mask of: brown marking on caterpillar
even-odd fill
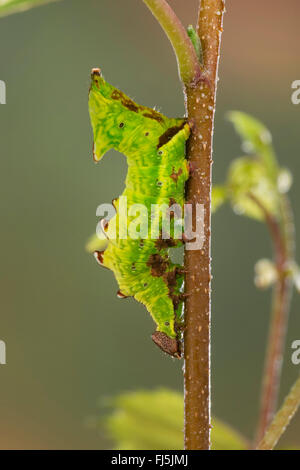
[[[173,179],[173,181],[177,184],[179,176],[183,173],[182,167],[181,169],[180,167],[176,174],[174,167],[173,166],[172,173],[170,176],[171,179]]]
[[[158,149],[169,142],[183,127],[184,127],[185,123],[184,121],[182,124],[178,126],[174,126],[169,128],[159,137],[159,141],[157,147]]]
[[[143,116],[148,118],[153,119],[159,122],[163,122],[163,117],[156,111],[150,108],[148,108],[144,106],[139,106],[132,100],[119,90],[115,89],[111,94],[111,98],[114,100],[120,101],[123,106],[124,106],[131,111],[138,113],[139,111],[143,111]]]
[[[119,198],[115,198],[113,199],[112,200],[112,204],[114,208],[115,210],[116,208],[116,203],[118,199]]]
[[[94,76],[100,76],[101,78],[101,72],[100,68],[92,68],[91,74],[93,79]]]
[[[179,348],[180,348],[180,344],[179,339],[181,328],[176,315],[176,311],[178,310],[180,304],[183,300],[181,292],[179,295],[175,293],[175,290],[177,286],[177,278],[179,274],[179,268],[175,266],[175,269],[164,274],[163,279],[167,285],[168,289],[168,295],[172,302],[174,310],[174,327],[177,337],[177,343]]]
[[[103,258],[104,251],[96,251],[93,253],[96,260],[99,265],[103,266],[104,261]]]
[[[159,237],[156,241],[155,243],[155,247],[159,250],[167,249],[173,247],[174,247],[177,245],[177,241],[175,239],[171,238],[168,236],[163,236],[162,230],[161,229]]]
[[[148,110],[147,111],[146,113],[143,113],[143,116],[157,121],[159,122],[163,122],[163,119],[161,115],[156,111],[152,109],[150,109],[144,108]]]
[[[174,310],[175,311],[177,310],[181,301],[180,295],[176,295],[175,293],[175,289],[177,285],[177,268],[176,268],[172,271],[167,272],[163,275],[163,279],[166,284],[168,288],[168,295],[170,299],[171,299],[173,304]]]
[[[151,254],[147,262],[147,266],[151,268],[151,273],[153,277],[161,277],[166,271],[168,267],[169,263],[165,258],[158,254]]]
[[[161,350],[170,355],[178,359],[182,358],[181,357],[181,350],[179,341],[175,338],[171,338],[169,337],[164,333],[159,331],[155,331],[152,335],[151,337],[153,341]]]
[[[160,250],[167,249],[173,247],[175,247],[177,244],[176,240],[170,238],[168,239],[164,239],[161,237],[162,238],[158,238],[155,243],[155,247],[160,251]]]
[[[103,231],[107,231],[108,227],[108,221],[106,219],[102,219],[101,222],[101,227]]]
[[[173,304],[174,310],[174,311],[178,311],[177,310],[179,306],[182,301],[179,295],[171,294],[169,292],[169,296],[171,299]]]
[[[118,289],[117,296],[118,298],[123,299],[128,299],[126,298],[130,297],[124,294],[119,290]]]
[[[185,322],[178,322],[180,323],[176,323],[175,327],[175,331],[177,332],[181,332],[185,330],[186,328],[185,324],[183,323]]]
[[[175,288],[177,283],[176,280],[177,280],[176,277],[177,272],[176,269],[172,271],[169,271],[163,275],[163,278],[166,283],[168,286],[170,291],[174,291],[174,287]]]
[[[111,98],[114,100],[120,101],[123,106],[124,106],[131,111],[136,112],[136,114],[139,110],[139,108],[134,102],[134,101],[129,98],[125,95],[119,90],[115,89],[111,95]]]
[[[108,239],[107,235],[106,234],[106,233],[108,229],[109,222],[105,219],[101,219],[100,223],[101,229],[106,238]]]
[[[176,270],[177,274],[182,275],[186,274],[187,272],[188,274],[188,270],[187,270],[183,268],[176,267]]]
[[[94,82],[97,87],[98,88],[100,89],[99,83],[96,77],[102,77],[100,68],[93,68],[91,72],[91,76],[92,82]],[[91,91],[91,84],[89,92],[90,91]]]

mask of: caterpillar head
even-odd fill
[[[94,136],[94,160],[98,162],[109,149],[113,148],[124,153],[130,148],[137,146],[136,140],[140,137],[141,133],[146,138],[155,135],[159,137],[170,125],[171,120],[154,110],[144,106],[138,105],[122,92],[106,82],[102,76],[100,69],[93,69],[91,75],[92,80],[89,95],[89,109]]]

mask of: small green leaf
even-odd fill
[[[110,436],[116,441],[116,447],[121,450],[149,450],[153,449],[160,450],[174,450],[183,448],[183,399],[181,394],[163,389],[152,391],[141,391],[121,394],[113,401],[114,411],[106,420],[106,427]]]
[[[245,113],[237,111],[233,111],[228,114],[229,119],[234,125],[235,129],[242,139],[242,147],[245,152],[256,156],[261,160],[267,171],[269,177],[273,180],[277,179],[278,167],[272,144],[272,137],[270,132],[260,121]]]
[[[0,16],[5,16],[14,13],[22,11],[24,11],[33,7],[45,4],[55,0],[4,0],[0,1]]]
[[[125,393],[120,395],[113,400],[111,404],[115,410],[106,419],[104,424],[109,435],[116,443],[116,448],[120,450],[178,450],[183,448],[183,397],[180,393],[162,388],[152,391],[141,391]],[[217,450],[241,449],[245,449],[247,446],[246,440],[229,427],[218,420],[213,420],[212,436],[213,448]]]
[[[198,58],[200,63],[203,63],[203,55],[201,42],[199,36],[196,31],[192,25],[189,25],[187,29],[187,32],[190,39],[194,47]]]
[[[226,201],[227,197],[227,191],[226,187],[218,185],[214,185],[212,189],[212,211],[213,213],[216,212],[219,207]]]
[[[230,167],[227,184],[229,198],[234,209],[237,214],[244,215],[262,221],[265,219],[264,213],[257,203],[251,197],[252,194],[262,205],[268,213],[276,217],[278,216],[278,209],[279,205],[277,185],[271,180],[265,167],[261,161],[257,159],[245,157],[241,157],[233,161]]]

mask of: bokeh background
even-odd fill
[[[177,116],[184,113],[182,94],[172,49],[160,28],[141,0],[66,0],[0,19],[0,78],[7,84],[7,104],[0,106],[1,272],[0,292],[1,304],[0,337],[7,344],[7,365],[0,368],[0,448],[5,449],[99,449],[111,446],[104,435],[87,426],[88,417],[99,414],[98,401],[122,391],[165,386],[182,390],[182,364],[162,355],[149,338],[154,326],[143,307],[130,300],[122,302],[115,295],[117,286],[112,274],[99,268],[84,248],[87,237],[96,229],[96,206],[122,193],[126,168],[125,159],[112,150],[98,167],[92,161],[92,138],[87,105],[90,68],[100,65],[106,78],[142,104],[159,107],[166,115]],[[227,4],[222,50],[214,151],[214,182],[223,182],[231,159],[240,155],[240,142],[224,115],[233,108],[246,111],[261,119],[271,130],[281,164],[290,168],[295,180],[291,194],[298,227],[300,222],[300,209],[297,203],[300,197],[299,128],[300,107],[291,104],[291,82],[300,78],[299,59],[299,27],[300,4],[298,0],[253,0],[249,1],[231,0]],[[270,293],[257,291],[253,283],[253,265],[259,258],[270,256],[271,250],[265,227],[257,222],[237,216],[227,206],[213,217],[213,413],[250,437],[255,426],[269,313]],[[290,361],[291,341],[300,338],[300,297],[295,293],[292,305],[281,394],[282,398],[298,375],[299,369]],[[186,25],[195,21],[198,1],[173,0],[172,4]],[[286,435],[285,442],[300,446],[300,414]]]

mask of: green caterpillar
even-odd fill
[[[103,78],[99,69],[93,69],[91,75],[92,81],[89,94],[89,109],[94,137],[94,160],[99,161],[108,150],[114,148],[127,156],[128,169],[125,192],[121,195],[127,198],[128,211],[133,204],[144,204],[150,213],[153,204],[159,205],[164,204],[170,207],[176,204],[182,208],[184,204],[184,188],[189,175],[189,167],[185,155],[186,142],[190,134],[190,129],[185,119],[170,119],[153,109],[138,105],[123,93],[106,82]],[[120,235],[125,225],[134,219],[129,215],[125,221],[120,216],[119,210],[120,198],[113,201],[117,214],[108,222],[104,221],[103,228],[109,241],[105,251],[95,251],[95,257],[99,263],[113,271],[120,288],[118,296],[123,298],[131,296],[146,306],[157,325],[157,329],[152,336],[153,341],[165,352],[180,359],[181,353],[179,338],[184,296],[182,290],[184,277],[182,267],[171,262],[169,255],[169,248],[181,245],[183,240],[174,239],[174,226],[170,229],[169,238],[162,233],[162,224],[157,213],[149,215],[147,222],[155,222],[160,230],[158,238],[154,239],[144,234],[137,239],[129,238],[123,239]],[[113,228],[117,233],[115,237],[111,237]]]

